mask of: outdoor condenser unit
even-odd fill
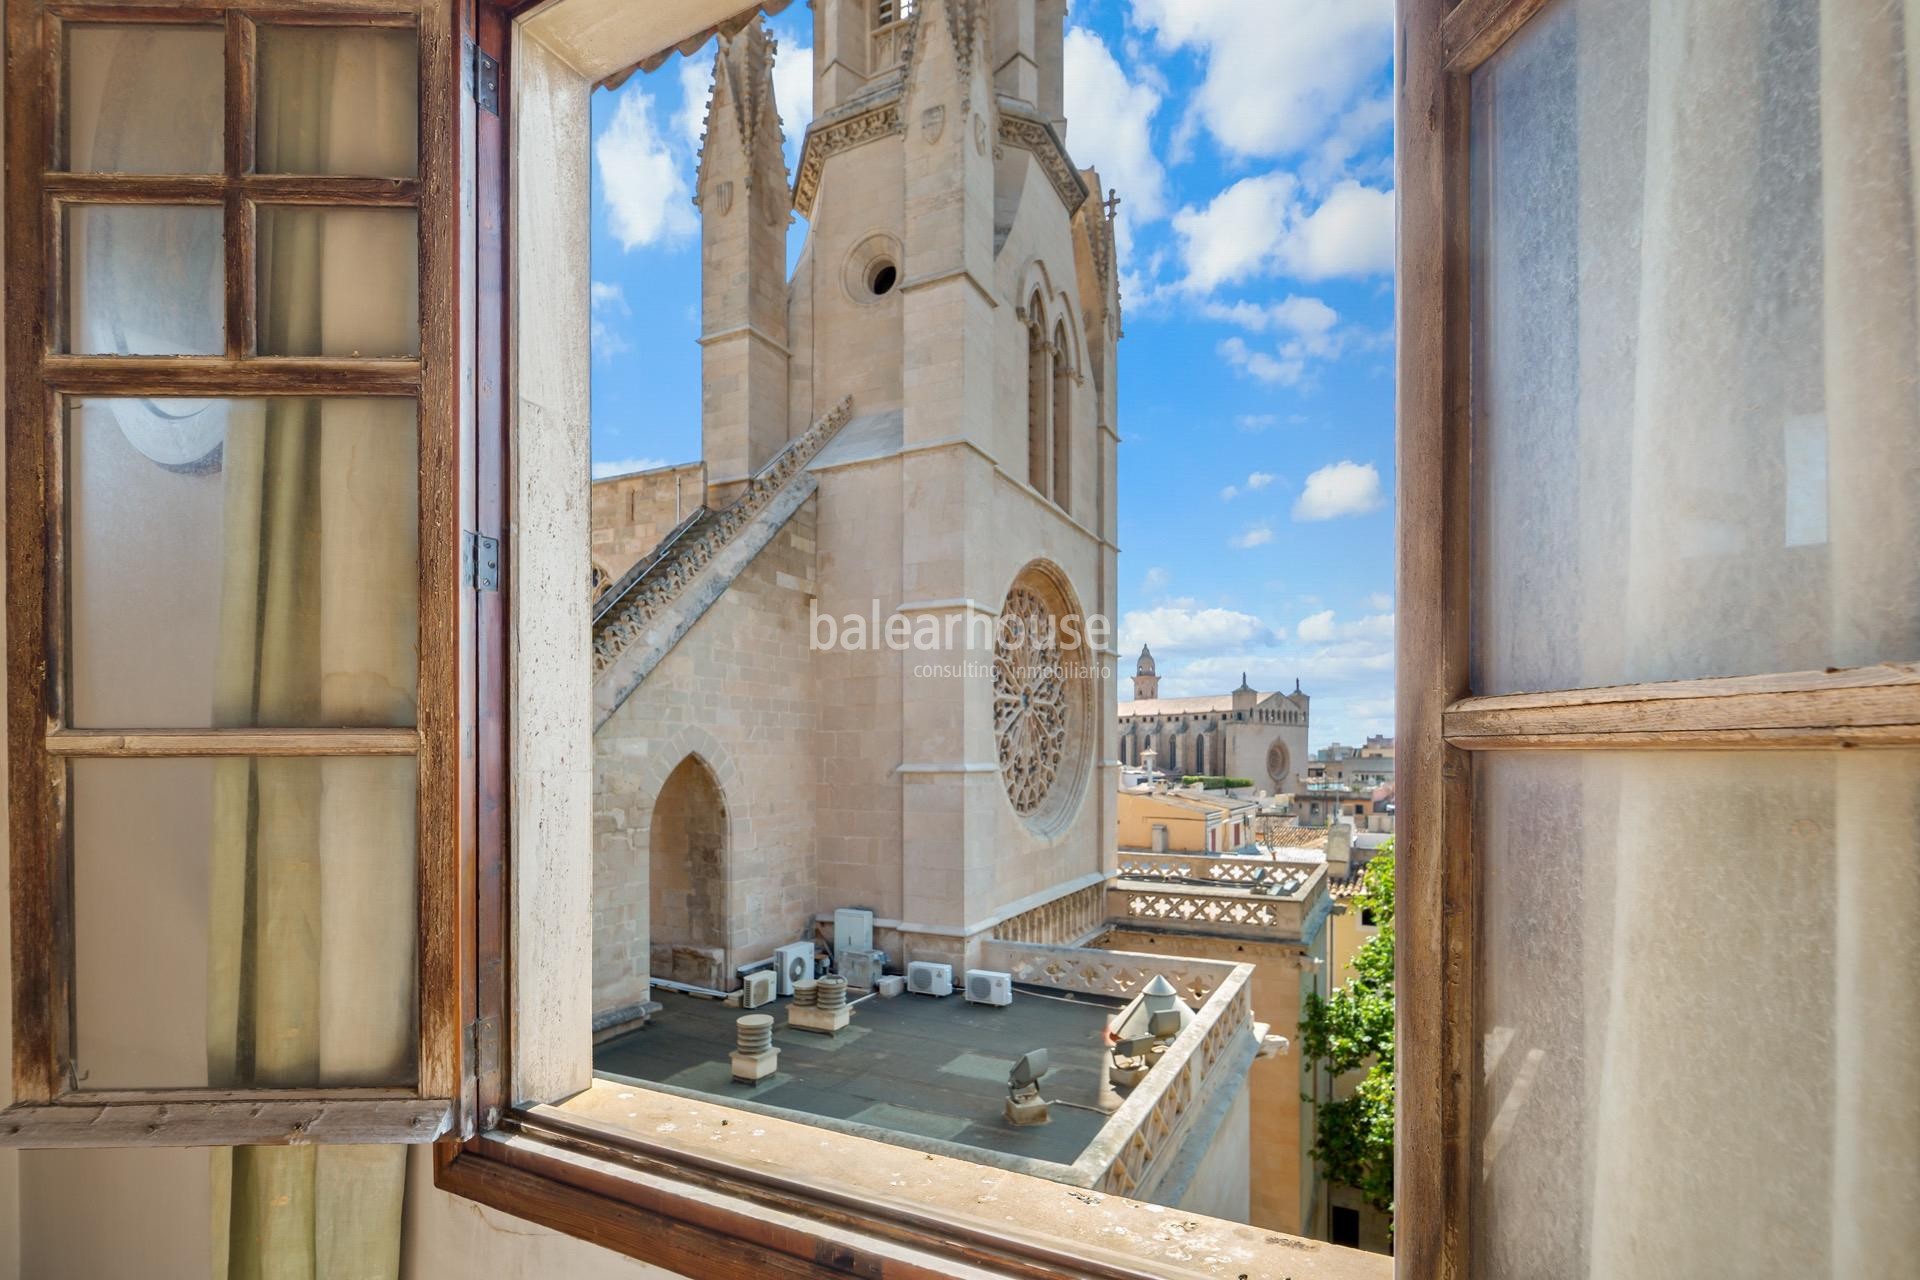
[[[778,995],[783,996],[793,995],[794,983],[814,978],[813,966],[814,944],[809,941],[786,944],[777,948],[774,953],[775,965],[778,977]]]
[[[741,1006],[748,1009],[758,1008],[772,1002],[777,995],[779,978],[772,969],[764,969],[745,974]]]
[[[910,993],[941,997],[950,996],[953,992],[953,968],[950,964],[916,961],[908,964],[907,987]]]
[[[999,1006],[1010,1005],[1013,997],[1012,978],[1010,973],[975,969],[966,971],[965,998],[969,1003]]]

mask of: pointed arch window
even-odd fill
[[[1051,352],[1051,444],[1052,448],[1051,493],[1057,505],[1064,511],[1070,510],[1072,449],[1071,444],[1071,397],[1073,374],[1068,361],[1069,343],[1064,323],[1055,326]]]
[[[1050,357],[1042,326],[1043,316],[1039,295],[1035,294],[1029,305],[1028,390],[1028,430],[1029,480],[1032,487],[1044,496],[1051,496],[1053,472],[1051,426]]]

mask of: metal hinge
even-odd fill
[[[473,41],[467,40],[468,56],[465,69],[468,89],[480,109],[495,116],[499,115],[499,62]]]
[[[469,590],[498,591],[500,584],[500,544],[498,539],[469,530],[463,532],[463,580]]]
[[[498,1072],[500,1065],[500,1025],[497,1017],[487,1017],[468,1023],[465,1029],[466,1042],[465,1046],[466,1056],[476,1076],[485,1076]]]

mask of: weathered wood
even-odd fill
[[[44,361],[45,386],[66,394],[130,396],[411,395],[420,387],[422,362],[416,359],[353,359],[326,357],[278,357],[243,360],[206,356],[93,356],[53,355]]]
[[[38,373],[47,344],[46,221],[40,178],[53,142],[48,95],[54,73],[47,49],[48,27],[32,0],[7,0],[6,11],[5,237],[7,664],[13,1083],[15,1099],[25,1103],[45,1102],[57,1092],[55,977],[57,948],[54,888],[58,856],[52,787],[42,744],[48,719],[49,675],[46,648],[46,567],[49,398]]]
[[[1912,741],[1920,730],[1920,664],[1891,664],[1831,671],[1654,683],[1552,693],[1465,698],[1448,707],[1443,721],[1448,741],[1470,749],[1487,749],[1490,740],[1541,746],[1659,746],[1669,742],[1693,746],[1764,744],[1778,746],[1834,746],[1852,740],[1893,745]]]
[[[321,175],[247,174],[230,177],[218,175],[149,175],[56,172],[46,175],[45,188],[51,195],[94,203],[147,204],[216,204],[235,195],[265,203],[336,207],[345,206],[409,207],[418,203],[421,185],[414,179],[344,177]],[[250,147],[244,161],[229,157],[229,163],[251,163]]]
[[[257,291],[254,209],[238,188],[238,180],[252,169],[254,154],[254,127],[255,28],[250,19],[238,12],[226,16],[224,55],[225,76],[224,117],[224,232],[225,354],[230,361],[252,356],[257,352],[255,309]]]
[[[1401,1274],[1462,1280],[1469,1274],[1467,1216],[1472,1046],[1473,928],[1468,761],[1442,739],[1442,713],[1466,693],[1468,590],[1467,95],[1465,82],[1442,67],[1441,34],[1444,0],[1401,0],[1396,75],[1396,145],[1398,396],[1397,717],[1401,765],[1397,785],[1397,1016],[1396,1255]]]
[[[299,0],[256,0],[241,7],[259,16],[269,16],[273,23],[288,25],[409,26],[415,23],[415,15],[395,0],[328,0],[324,6],[306,6]],[[208,4],[180,4],[167,0],[65,0],[45,7],[51,16],[67,20],[220,25],[229,11],[228,6]]]
[[[500,1050],[473,1065],[476,1126],[491,1129],[512,1100],[506,1085],[511,1051],[506,1029],[512,1025],[507,967],[511,921],[507,875],[509,732],[512,719],[506,666],[515,575],[506,499],[511,363],[508,351],[510,296],[507,281],[509,179],[506,122],[512,112],[510,31],[504,15],[483,6],[476,16],[476,43],[501,64],[498,113],[472,112],[475,253],[470,260],[474,265],[474,434],[470,475],[475,529],[500,541],[502,565],[500,589],[473,598],[471,655],[475,677],[474,839],[476,902],[474,1009],[484,1025],[495,1028]]]
[[[1544,7],[1548,0],[1461,0],[1440,24],[1445,71],[1457,74],[1469,73],[1491,56],[1521,27]]]
[[[420,570],[418,608],[420,766],[418,786],[420,1015],[418,1053],[422,1091],[462,1100],[461,1030],[468,1020],[460,997],[466,960],[460,929],[463,895],[458,858],[460,824],[461,670],[465,642],[460,632],[461,569],[460,454],[465,421],[458,412],[461,345],[460,160],[456,130],[463,106],[452,5],[427,3],[420,28],[419,152],[422,194],[417,282],[424,376],[420,388],[419,530]]]
[[[166,1101],[128,1100],[101,1103],[74,1097],[55,1104],[17,1105],[0,1112],[0,1147],[80,1147],[345,1144],[433,1141],[448,1129],[453,1108],[450,1100],[413,1097],[383,1098],[287,1090],[268,1099],[218,1100],[175,1097]]]
[[[412,755],[419,750],[420,732],[414,728],[387,729],[299,729],[153,730],[133,731],[56,729],[45,734],[46,751],[57,757],[150,758],[216,756],[285,756]]]

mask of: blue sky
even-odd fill
[[[1072,0],[1066,51],[1067,145],[1077,164],[1098,166],[1105,185],[1119,189],[1124,338],[1120,345],[1120,625],[1124,675],[1143,641],[1152,644],[1167,696],[1229,691],[1244,669],[1258,689],[1302,687],[1313,696],[1312,746],[1392,731],[1393,525],[1391,0]],[[698,241],[690,195],[712,45],[594,98],[594,456],[597,475],[691,459],[699,454]],[[771,22],[780,46],[775,88],[792,159],[810,110],[811,11],[797,3]],[[807,228],[796,220],[789,245],[796,255]]]

